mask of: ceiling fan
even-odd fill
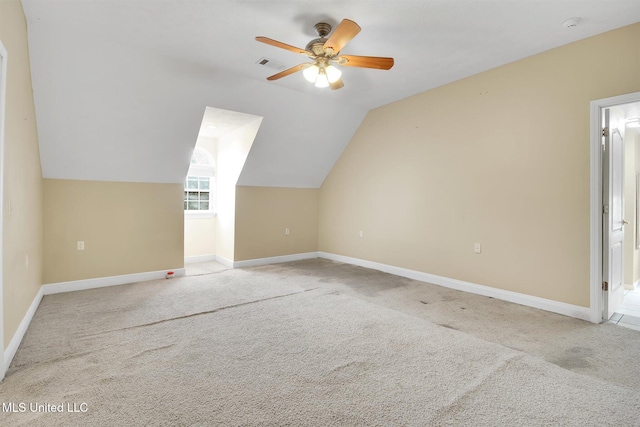
[[[331,25],[323,22],[317,23],[314,27],[319,37],[310,41],[303,49],[262,36],[256,37],[257,41],[309,57],[313,62],[303,63],[268,77],[267,80],[276,80],[302,70],[305,78],[317,87],[329,87],[333,89],[341,89],[344,85],[341,78],[341,72],[335,65],[389,70],[394,64],[394,58],[347,55],[340,55],[340,52],[348,42],[356,36],[361,30],[358,24],[348,19],[343,19],[331,35],[327,38],[332,29]]]

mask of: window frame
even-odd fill
[[[208,218],[216,216],[216,180],[214,162],[213,158],[209,152],[203,148],[195,146],[188,172],[183,184],[183,211],[186,218]],[[209,210],[193,209],[184,209],[186,203],[188,208],[190,192],[198,192],[198,200],[190,200],[199,203],[203,202],[200,197],[201,193],[208,193]],[[204,178],[209,179],[209,189],[200,188],[200,180]],[[189,180],[195,178],[198,180],[198,188],[189,188]]]
[[[197,175],[187,175],[184,184],[184,196],[183,201],[185,208],[184,210],[185,214],[215,214],[214,204],[212,198],[214,194],[212,190],[213,185],[215,185],[215,181],[214,177]],[[189,209],[188,206],[190,202],[194,202],[200,204],[204,202],[208,203],[208,209]],[[189,181],[193,181],[195,178],[198,183],[197,188],[189,188]],[[208,180],[208,188],[200,188],[200,182],[206,180]],[[198,200],[190,200],[190,193],[198,193]],[[199,197],[205,192],[207,195],[207,200],[203,200]]]

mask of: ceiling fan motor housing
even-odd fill
[[[330,24],[322,22],[315,24],[314,27],[319,36],[322,38],[326,37],[331,31],[332,28]]]
[[[327,40],[326,37],[331,31],[332,28],[330,24],[322,22],[313,25],[320,38],[313,39],[306,45],[305,49],[312,52],[317,56],[324,56],[325,54],[323,46]]]
[[[311,52],[316,56],[324,56],[325,53],[323,47],[327,39],[325,38],[317,38],[312,40],[306,45],[305,49]]]

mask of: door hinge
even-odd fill
[[[602,283],[602,290],[604,291],[608,291],[608,282],[604,281]]]
[[[608,137],[609,135],[609,128],[607,127],[603,127],[602,130],[602,136],[604,137]]]
[[[602,213],[605,214],[609,214],[609,206],[607,205],[603,205],[603,208]]]

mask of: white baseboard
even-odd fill
[[[74,291],[91,289],[103,287],[134,283],[138,282],[162,279],[166,277],[167,272],[174,271],[174,277],[184,276],[185,272],[184,268],[177,269],[170,269],[158,271],[138,273],[81,280],[46,284],[42,286],[43,295],[47,295]]]
[[[233,261],[218,255],[215,256],[215,261],[230,268],[232,268],[234,267],[234,263]]]
[[[4,353],[4,367],[7,371],[11,363],[26,332],[43,297],[43,291],[41,287],[36,295],[22,320],[19,325]]]
[[[399,276],[467,292],[495,298],[576,318],[592,322],[590,308],[584,307],[514,292],[435,275],[408,269],[350,257],[323,252],[318,252],[318,257],[378,270]]]
[[[210,254],[206,255],[194,256],[186,257],[184,258],[184,262],[185,264],[192,263],[200,263],[205,262],[216,261],[216,255],[214,254]]]
[[[318,252],[310,252],[308,253],[303,253],[288,255],[263,258],[247,260],[237,261],[233,261],[233,268],[238,268],[258,266],[262,265],[296,261],[300,260],[318,258]]]
[[[230,268],[238,268],[258,266],[262,265],[279,263],[295,261],[299,260],[316,258],[318,257],[317,252],[311,252],[305,253],[271,257],[238,261],[234,261],[215,254],[215,261],[216,261]]]
[[[592,321],[590,308],[570,304],[510,291],[422,272],[375,262],[318,251],[314,252],[239,261],[233,261],[218,257],[216,261],[233,268],[239,268],[309,259],[318,257],[378,270],[391,274],[462,291],[495,298],[580,319],[588,321]]]

